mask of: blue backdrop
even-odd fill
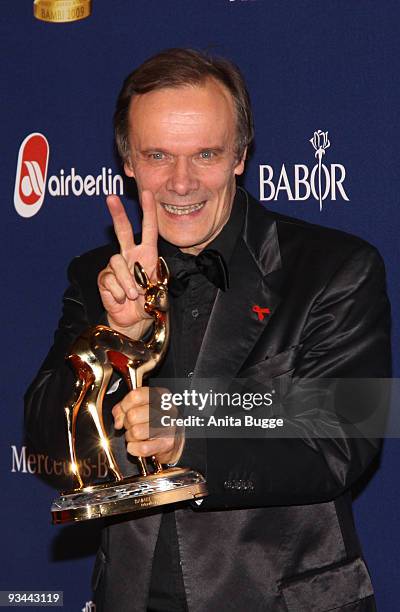
[[[70,527],[51,527],[48,507],[55,494],[43,478],[49,472],[60,469],[27,450],[22,433],[23,393],[48,350],[60,313],[61,297],[66,285],[65,268],[73,256],[107,241],[110,223],[103,190],[112,179],[121,190],[120,168],[113,151],[112,117],[116,95],[126,74],[153,53],[170,46],[191,46],[231,58],[243,71],[253,98],[257,142],[243,184],[273,210],[358,234],[378,247],[386,262],[393,317],[394,375],[399,376],[399,344],[398,237],[400,226],[398,168],[400,163],[398,112],[399,35],[400,6],[397,1],[294,0],[95,0],[91,18],[68,24],[43,23],[32,17],[32,0],[2,3],[2,146],[1,182],[3,198],[3,271],[1,485],[0,519],[3,526],[0,589],[63,589],[65,610],[80,611],[91,598],[90,579],[98,525],[82,524]],[[355,501],[356,520],[377,595],[378,609],[383,612],[398,610],[398,570],[400,562],[399,529],[400,492],[398,484],[399,440],[387,440],[380,468]],[[32,133],[43,133],[49,144],[47,180],[42,159],[31,164],[17,210],[14,205],[14,186],[19,173],[18,156],[21,143]],[[315,151],[310,140],[318,129],[328,133],[330,144],[324,155],[322,206],[320,211]],[[29,193],[43,204],[35,216],[20,216],[33,210],[26,202]],[[125,199],[136,223],[136,203],[126,195]],[[25,159],[34,161],[27,150]],[[79,197],[81,183],[86,188]]]

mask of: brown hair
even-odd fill
[[[249,97],[244,80],[238,68],[228,60],[221,58],[213,58],[193,49],[173,48],[164,51],[150,58],[130,74],[125,80],[117,101],[114,119],[115,138],[118,151],[123,161],[127,161],[129,154],[129,110],[131,99],[136,95],[145,93],[164,88],[174,88],[202,84],[208,78],[214,78],[225,86],[231,94],[234,102],[237,118],[237,135],[236,148],[237,158],[241,159],[246,147],[250,145],[253,139],[253,119]]]

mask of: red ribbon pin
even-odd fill
[[[255,305],[252,307],[252,311],[256,313],[258,316],[258,320],[260,321],[264,320],[266,314],[270,314],[270,312],[271,312],[269,308],[263,308],[257,305]]]

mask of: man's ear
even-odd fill
[[[125,173],[127,176],[135,178],[135,174],[133,168],[132,163],[130,158],[126,158],[128,159],[124,162],[124,169]]]
[[[245,164],[247,153],[247,147],[245,147],[245,148],[242,155],[240,160],[238,162],[234,170],[234,174],[236,175],[240,175],[244,172]]]

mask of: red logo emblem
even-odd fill
[[[32,133],[25,138],[20,147],[18,158],[14,196],[14,202],[17,212],[24,217],[30,217],[34,215],[38,212],[44,201],[49,155],[49,145],[45,136],[39,133]]]
[[[269,308],[263,308],[257,305],[254,305],[252,309],[253,312],[257,313],[258,317],[259,322],[260,321],[264,320],[265,316],[265,314],[270,314],[270,312],[271,312]]]

